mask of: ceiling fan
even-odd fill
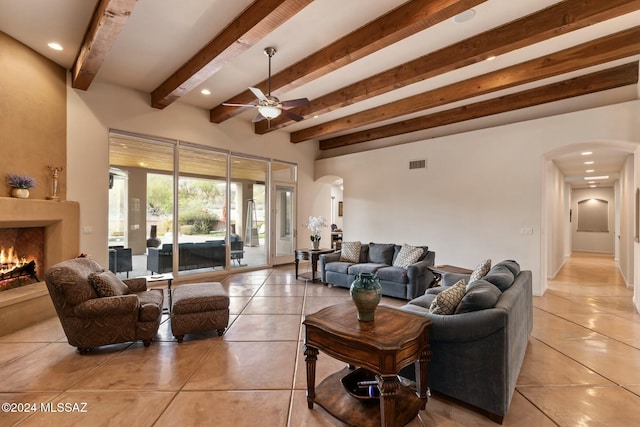
[[[257,107],[258,113],[251,122],[258,122],[264,119],[270,120],[276,118],[282,114],[292,120],[297,121],[303,120],[303,117],[288,110],[290,108],[305,106],[309,106],[310,102],[307,98],[303,98],[281,101],[276,97],[271,95],[271,59],[277,51],[272,47],[266,47],[263,52],[269,57],[268,92],[266,96],[259,88],[249,87],[249,90],[255,95],[257,99],[254,103],[248,104],[242,104],[224,103],[221,105],[240,107]]]

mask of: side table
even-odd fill
[[[416,416],[419,410],[425,408],[427,401],[428,366],[431,354],[429,342],[429,327],[432,322],[425,317],[384,306],[378,306],[373,322],[361,322],[357,320],[356,309],[351,300],[343,303],[327,307],[313,314],[305,316],[305,343],[304,348],[307,376],[307,402],[310,410],[315,402],[335,417],[350,425],[365,426],[404,426]],[[349,367],[330,376],[315,387],[316,362],[319,350],[352,366],[359,366],[375,373],[379,395],[379,405],[372,405],[371,400],[361,401],[350,395],[339,380],[349,372]],[[397,375],[400,370],[412,363],[416,366],[417,392],[399,383]]]
[[[167,274],[162,274],[143,276],[147,281],[147,283],[151,283],[165,281],[167,282],[168,304],[168,308],[163,308],[163,313],[170,313],[172,305],[172,285],[173,277],[172,273],[165,273]]]
[[[442,276],[446,273],[470,274],[474,271],[466,268],[449,265],[438,265],[436,266],[428,267],[428,269],[432,271],[434,275],[434,280],[430,287],[438,286],[438,285],[441,280]]]
[[[315,250],[316,249],[310,249],[297,249],[295,252],[295,276],[297,280],[299,276],[298,271],[298,265],[300,260],[310,260],[312,269],[311,274],[311,280],[313,283],[316,279],[315,274],[317,269],[317,265],[319,258],[321,254],[333,253],[335,250],[333,249],[323,248]]]

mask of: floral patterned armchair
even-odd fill
[[[147,290],[145,278],[119,280],[111,271],[102,269],[100,265],[88,258],[77,258],[56,264],[45,272],[45,280],[54,306],[70,345],[77,347],[81,353],[86,352],[93,347],[130,341],[142,340],[145,346],[150,345],[158,330],[162,315],[163,293],[161,289]]]

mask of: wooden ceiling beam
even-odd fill
[[[497,114],[606,90],[617,88],[638,83],[638,76],[639,68],[638,61],[631,63],[552,84],[512,94],[443,111],[395,123],[320,141],[319,146],[320,150],[327,150],[374,140],[433,128]]]
[[[272,76],[271,81],[272,94],[289,90],[320,77],[326,74],[438,23],[479,4],[487,0],[412,0],[350,33],[284,70]],[[241,107],[230,107],[221,104],[210,110],[210,122],[221,123],[245,110]],[[255,97],[251,91],[246,90],[241,93],[225,101],[225,103],[246,104],[254,101]],[[267,93],[267,79],[253,86]]]
[[[124,27],[138,0],[101,0],[98,4],[86,33],[77,57],[72,68],[72,87],[81,90],[87,90],[101,67],[113,44]]]
[[[485,60],[488,56],[497,56],[600,22],[640,9],[640,0],[610,0],[606,2],[590,2],[582,0],[567,0],[478,35],[464,40],[378,74],[334,91],[313,100],[310,106],[296,109],[296,113],[304,117],[310,117],[328,112],[393,90]],[[255,133],[262,134],[276,130],[295,122],[283,115],[269,122],[263,121],[255,124]]]
[[[354,129],[377,122],[391,119],[435,107],[535,81],[582,69],[588,67],[640,54],[640,27],[636,27],[591,41],[554,53],[499,70],[399,100],[295,132],[291,133],[290,140],[295,143],[325,136],[338,132]]]
[[[151,92],[151,107],[162,109],[169,105],[199,85],[221,69],[223,65],[254,45],[305,7],[314,0],[257,0],[246,9],[212,40],[185,63],[167,79]]]

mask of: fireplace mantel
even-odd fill
[[[44,262],[45,270],[61,261],[77,257],[79,253],[79,218],[80,214],[79,203],[67,201],[54,201],[39,199],[22,199],[7,197],[0,197],[0,228],[41,227],[45,228],[45,257]],[[20,329],[55,315],[45,284],[41,282],[21,288],[7,290],[0,293],[0,336]],[[40,277],[44,277],[44,271],[38,273]]]

